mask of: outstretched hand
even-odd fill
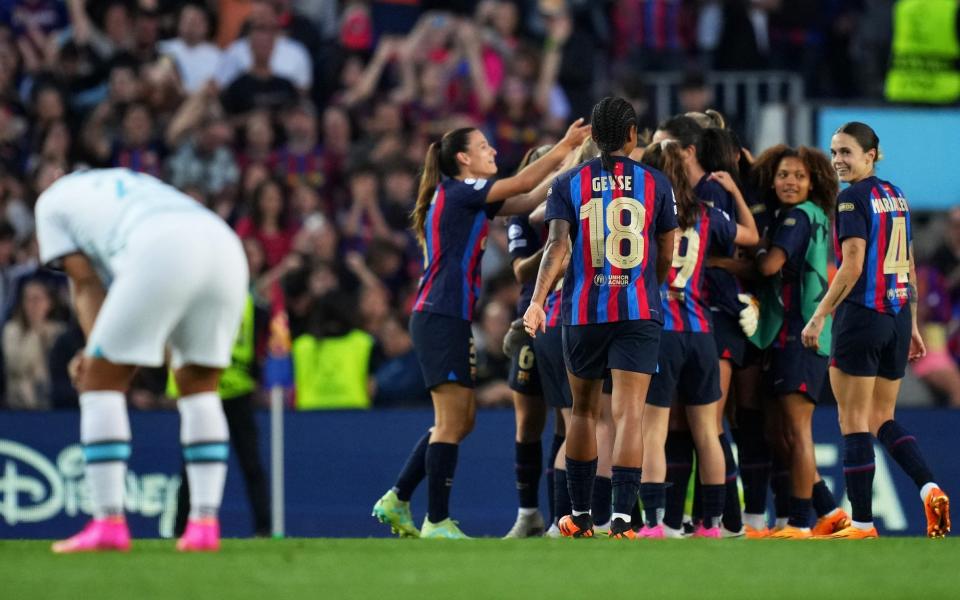
[[[590,136],[592,129],[592,125],[583,125],[584,119],[581,117],[574,121],[568,128],[564,137],[560,143],[564,144],[573,149],[577,148],[586,138]]]

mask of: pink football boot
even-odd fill
[[[219,521],[215,518],[205,518],[207,519],[189,520],[185,531],[183,535],[177,542],[176,547],[178,551],[185,552],[215,552],[219,550],[220,546],[220,532]]]
[[[129,531],[124,516],[91,520],[81,532],[65,540],[55,542],[52,546],[53,553],[67,553],[109,551],[129,551],[131,544]]]
[[[655,527],[644,526],[638,533],[638,538],[651,539],[664,539],[665,537],[664,525],[660,524]]]
[[[692,537],[697,538],[722,539],[722,529],[718,526],[707,528],[700,524],[696,528],[692,536]]]

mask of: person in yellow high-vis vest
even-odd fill
[[[243,314],[240,328],[232,352],[230,365],[223,371],[218,390],[227,420],[231,443],[235,452],[243,474],[248,497],[253,515],[254,535],[265,536],[270,535],[270,514],[268,482],[265,471],[260,459],[258,445],[258,434],[253,411],[254,397],[258,384],[255,375],[257,370],[255,353],[258,312],[252,296],[248,295]],[[175,528],[177,532],[185,526],[190,493],[186,478],[182,478],[178,499],[178,507]],[[168,381],[167,395],[173,397],[180,395],[172,377]]]
[[[362,330],[354,329],[342,335],[319,338],[305,333],[293,340],[292,351],[296,397],[295,405],[298,410],[327,409],[369,409],[371,402],[369,390],[370,360],[374,345],[374,338]]]
[[[885,89],[886,99],[893,102],[932,104],[951,104],[960,101],[960,25],[958,21],[959,0],[897,0],[893,10],[893,31],[891,63],[887,75]]]

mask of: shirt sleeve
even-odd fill
[[[555,219],[561,219],[569,222],[574,230],[578,222],[578,215],[574,215],[574,213],[568,193],[566,193],[564,184],[560,178],[555,178],[547,193],[547,202],[545,220],[548,222]]]
[[[704,184],[700,186],[696,193],[699,200],[708,206],[718,209],[733,219],[734,215],[733,210],[734,204],[732,196],[718,183],[712,180],[708,180]]]
[[[839,194],[836,212],[836,226],[839,242],[851,237],[855,237],[867,240],[868,236],[870,215],[869,210],[869,205],[863,197],[858,197],[852,187]]]
[[[508,235],[508,250],[512,261],[529,257],[536,253],[539,248],[538,240],[535,237],[534,232],[527,219],[520,217],[513,217],[509,222],[507,231]]]
[[[657,234],[668,232],[678,227],[677,218],[677,211],[674,193],[672,187],[666,180],[658,182],[657,186],[658,192],[658,212],[655,224]]]
[[[811,229],[809,219],[803,211],[795,209],[788,212],[777,226],[771,244],[782,249],[790,260],[805,252],[811,236]]]
[[[737,224],[732,220],[722,211],[718,209],[707,207],[707,214],[709,221],[709,235],[710,237],[708,249],[716,246],[726,251],[735,241],[737,229]]]
[[[45,265],[51,265],[64,256],[78,252],[79,248],[67,226],[66,214],[57,209],[57,196],[45,196],[38,201],[36,209],[36,229],[41,263]]]

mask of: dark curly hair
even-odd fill
[[[810,186],[809,199],[819,206],[831,218],[839,187],[839,182],[829,159],[824,153],[816,149],[805,146],[793,148],[783,143],[765,150],[755,161],[752,172],[754,187],[762,196],[766,202],[779,202],[773,187],[777,172],[781,161],[786,158],[796,158],[802,162],[810,176]]]

